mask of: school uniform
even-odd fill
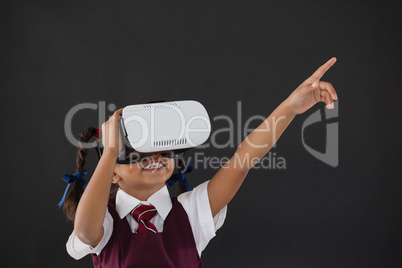
[[[96,248],[85,244],[72,232],[66,245],[68,253],[77,260],[92,253],[95,267],[100,267],[106,263],[115,263],[111,266],[118,265],[135,261],[145,263],[152,263],[153,267],[185,267],[190,262],[194,263],[193,267],[201,267],[202,263],[200,259],[202,252],[218,230],[223,225],[227,209],[226,205],[213,219],[210,208],[207,190],[208,180],[188,192],[182,194],[175,198],[171,198],[166,185],[157,191],[146,201],[141,201],[131,196],[119,188],[115,199],[110,199],[103,225],[105,233]],[[156,226],[158,233],[154,234],[136,234],[139,225],[129,213],[140,204],[153,205],[158,213],[149,221]],[[146,259],[150,251],[155,258]],[[130,254],[124,254],[128,247]],[[141,245],[147,245],[140,251]]]

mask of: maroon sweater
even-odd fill
[[[115,197],[109,200],[108,208],[109,212],[113,218],[113,232],[105,248],[101,251],[100,255],[92,254],[94,267],[110,268],[143,267],[183,267],[187,268],[198,267],[202,267],[202,262],[198,254],[190,223],[187,214],[181,204],[178,202],[176,197],[172,197],[172,201],[173,205],[172,209],[164,222],[164,227],[163,232],[152,234],[142,234],[132,233],[129,224],[125,218],[121,219],[115,209]]]

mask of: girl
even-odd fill
[[[334,109],[333,100],[338,100],[334,87],[328,82],[319,81],[324,74],[337,60],[334,56],[306,80],[284,101],[272,113],[261,125],[246,137],[230,160],[209,180],[190,191],[181,193],[185,188],[182,181],[177,198],[170,198],[165,182],[172,176],[175,164],[173,151],[158,152],[146,154],[139,154],[145,161],[119,165],[116,160],[123,146],[119,130],[119,117],[123,109],[117,110],[102,126],[102,142],[105,148],[94,172],[84,192],[82,188],[86,184],[82,177],[85,159],[88,149],[82,148],[77,153],[77,173],[70,177],[69,182],[73,185],[63,205],[64,210],[69,218],[74,221],[74,229],[67,243],[67,250],[72,257],[78,259],[91,253],[95,267],[202,267],[201,253],[215,233],[222,225],[226,215],[226,207],[237,191],[250,170],[273,146],[296,115],[304,112],[318,102],[325,102],[328,109]],[[88,128],[81,134],[80,142],[87,143],[93,136],[100,138],[96,128]],[[275,124],[273,131],[266,130],[271,124]],[[185,167],[184,162],[179,162],[181,169]],[[118,188],[111,191],[113,184]],[[115,198],[110,196],[115,193]]]

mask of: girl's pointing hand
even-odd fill
[[[336,58],[333,57],[323,65],[311,76],[306,80],[295,90],[291,94],[285,101],[290,109],[296,114],[300,114],[303,113],[310,108],[316,103],[321,101],[325,103],[328,109],[334,109],[333,100],[338,100],[338,98],[334,88],[329,82],[319,81],[328,69],[336,62]]]

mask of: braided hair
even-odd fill
[[[63,210],[69,220],[73,221],[75,217],[77,207],[84,190],[83,189],[82,180],[77,180],[72,183],[69,191],[63,204]],[[83,144],[88,142],[96,133],[96,127],[88,127],[79,135],[78,139],[80,147],[77,152],[76,157],[76,172],[83,172],[86,160],[86,156],[88,153],[89,149],[84,147]]]

